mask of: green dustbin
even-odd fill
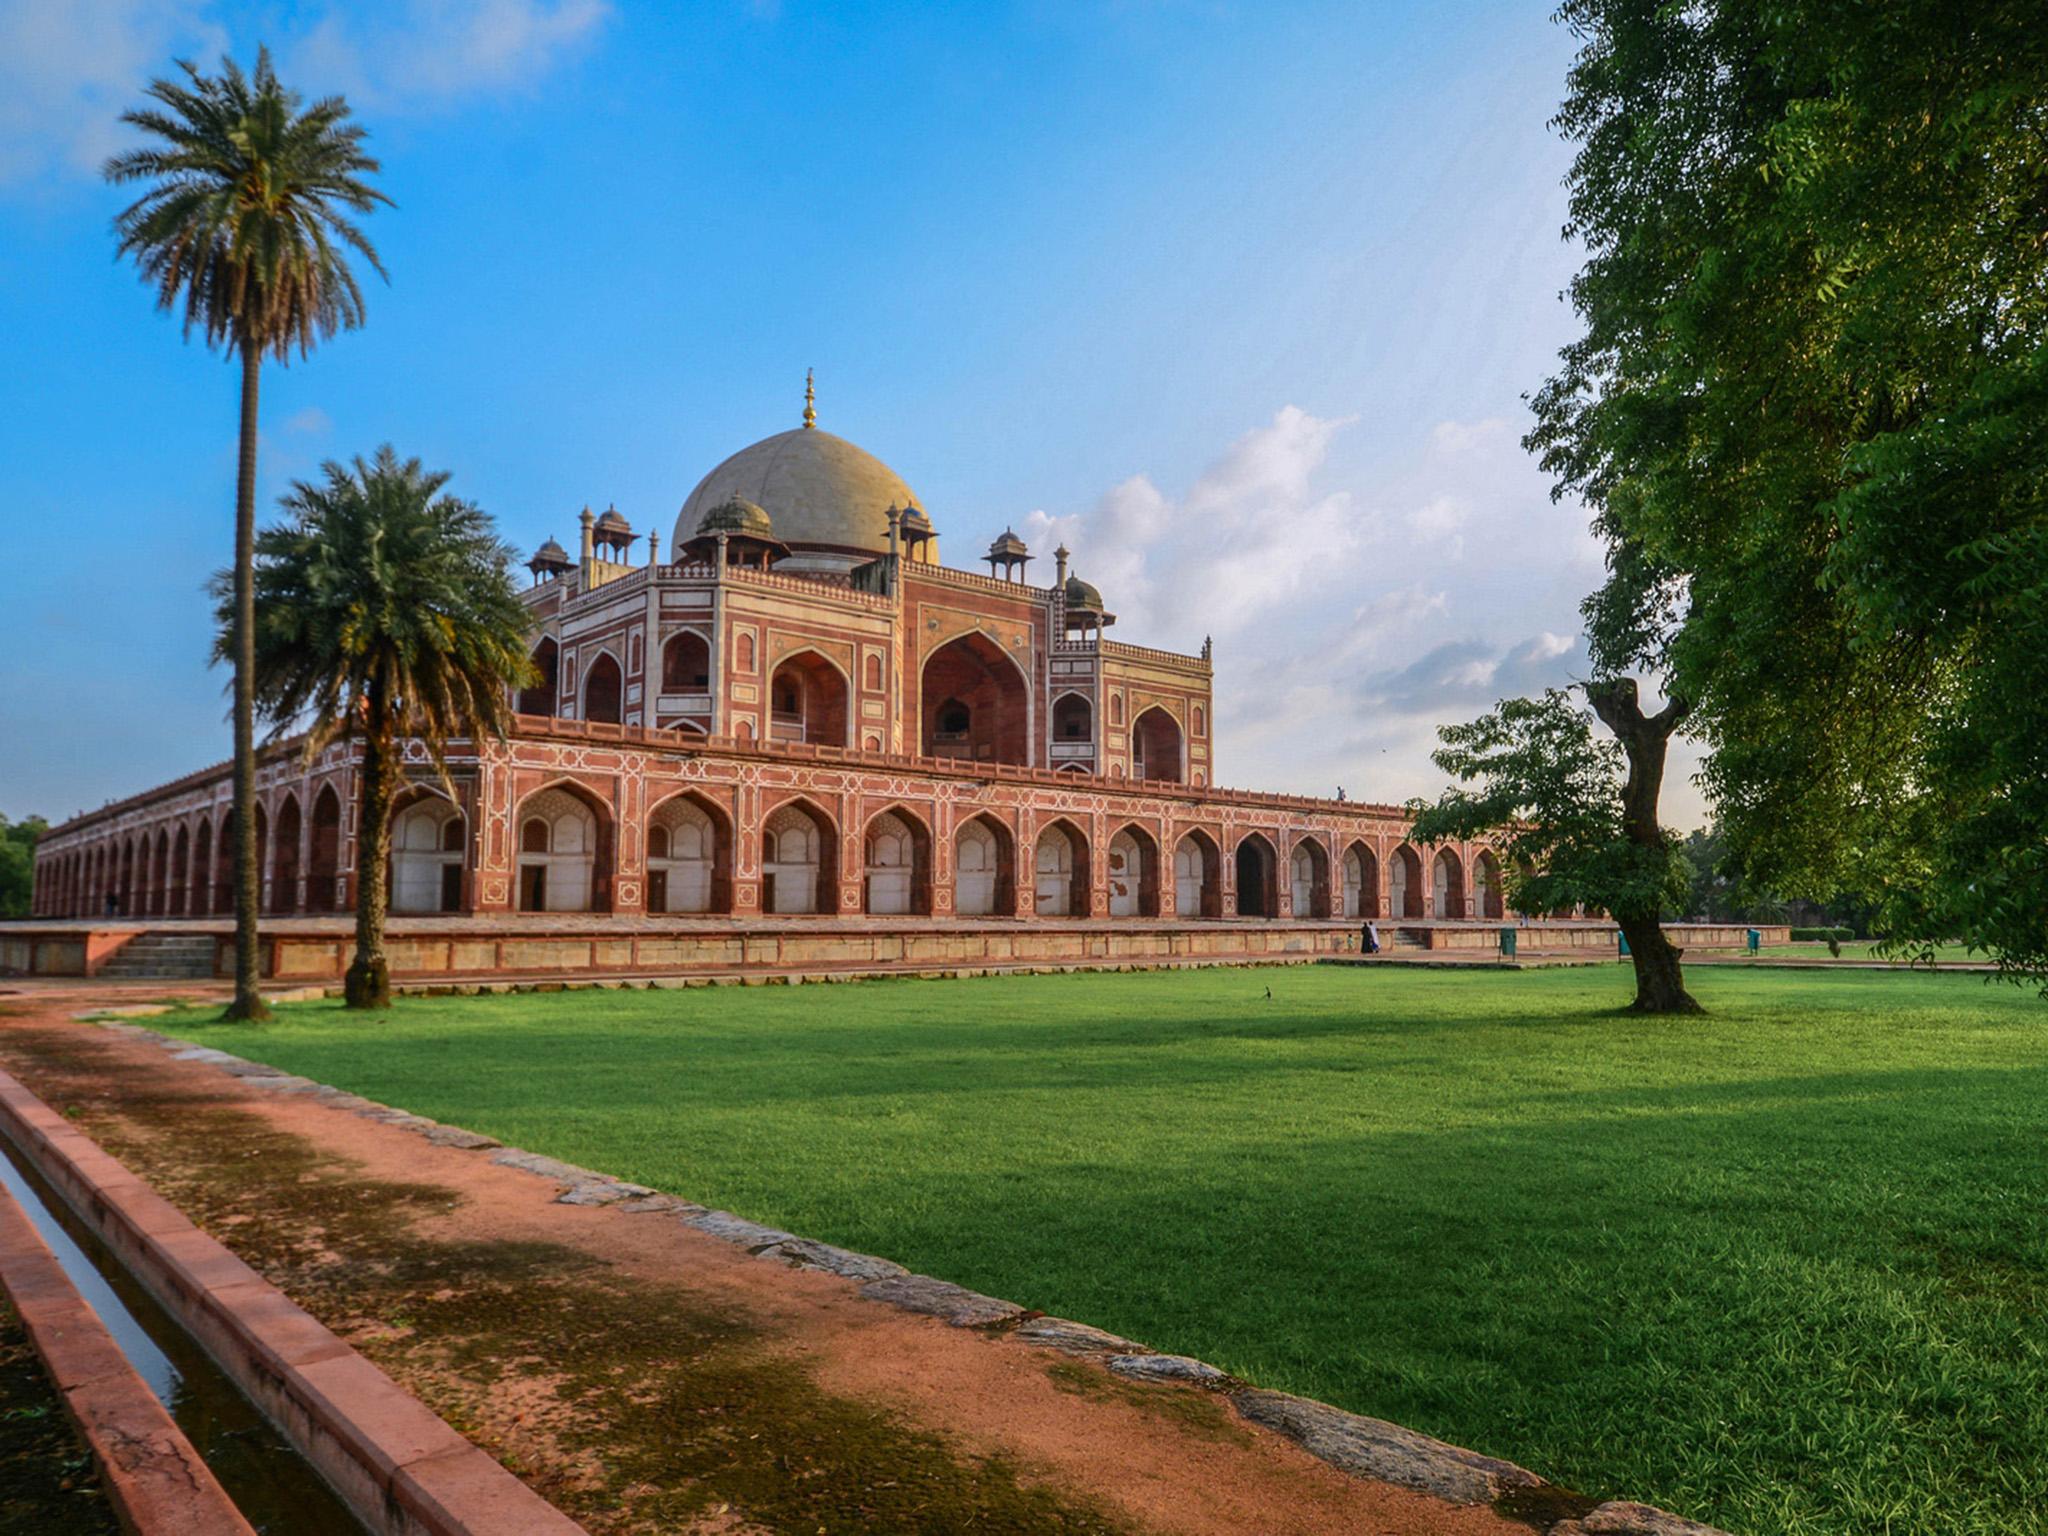
[[[1625,957],[1630,955],[1631,951],[1625,933],[1617,929],[1618,950],[1620,955]]]
[[[1513,926],[1499,928],[1499,951],[1504,958],[1514,958],[1517,952],[1517,931]]]
[[[1761,934],[1757,928],[1748,928],[1746,932],[1746,945],[1748,953],[1753,956],[1758,955],[1760,951]]]

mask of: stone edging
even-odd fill
[[[14,1079],[0,1071],[0,1126],[64,1202],[301,1453],[371,1532],[386,1536],[583,1536],[583,1529],[403,1389]]]
[[[198,1531],[228,1536],[257,1536],[200,1456],[78,1291],[24,1209],[4,1190],[0,1190],[0,1280],[69,1416],[87,1444],[122,1529],[144,1536],[180,1536]]]
[[[1126,1381],[1181,1386],[1222,1396],[1245,1420],[1285,1436],[1340,1471],[1421,1492],[1460,1505],[1493,1504],[1556,1536],[1728,1536],[1719,1529],[1629,1501],[1595,1501],[1559,1488],[1516,1464],[1445,1443],[1409,1429],[1300,1397],[1256,1387],[1198,1359],[1150,1352],[1145,1346],[1078,1322],[1057,1318],[929,1276],[914,1274],[893,1261],[836,1247],[522,1149],[255,1062],[115,1019],[104,1009],[76,1016],[162,1048],[180,1060],[207,1063],[259,1089],[294,1095],[421,1135],[437,1145],[488,1152],[491,1161],[563,1185],[557,1202],[668,1216],[761,1258],[858,1281],[863,1299],[1097,1362]],[[169,1009],[135,1007],[118,1010],[127,1016]]]

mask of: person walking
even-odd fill
[[[1362,926],[1362,951],[1367,954],[1378,954],[1381,948],[1375,920],[1367,919]]]

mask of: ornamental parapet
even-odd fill
[[[905,561],[898,566],[901,579],[924,581],[1003,596],[1011,599],[1043,603],[1050,600],[1050,590],[1028,584],[941,566]]]
[[[1192,785],[1176,781],[1083,775],[1041,767],[929,757],[809,743],[769,742],[563,718],[519,715],[512,734],[522,740],[547,740],[641,748],[673,756],[705,756],[916,773],[928,777],[985,783],[1037,785],[1064,791],[1084,790],[1089,793],[1118,793],[1197,804],[1293,809],[1323,814],[1350,814],[1409,820],[1408,808],[1391,804]]]

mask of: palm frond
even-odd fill
[[[260,50],[252,74],[226,58],[217,77],[180,60],[181,79],[154,79],[145,94],[156,105],[128,111],[122,120],[155,142],[110,157],[102,170],[109,182],[149,184],[115,219],[118,255],[133,258],[165,312],[182,311],[184,329],[237,352],[254,349],[287,361],[294,348],[303,356],[320,339],[361,324],[366,310],[351,258],[389,279],[373,245],[352,218],[392,201],[370,181],[381,164],[363,148],[367,135],[341,97],[325,97],[308,106],[278,81],[267,50]]]

